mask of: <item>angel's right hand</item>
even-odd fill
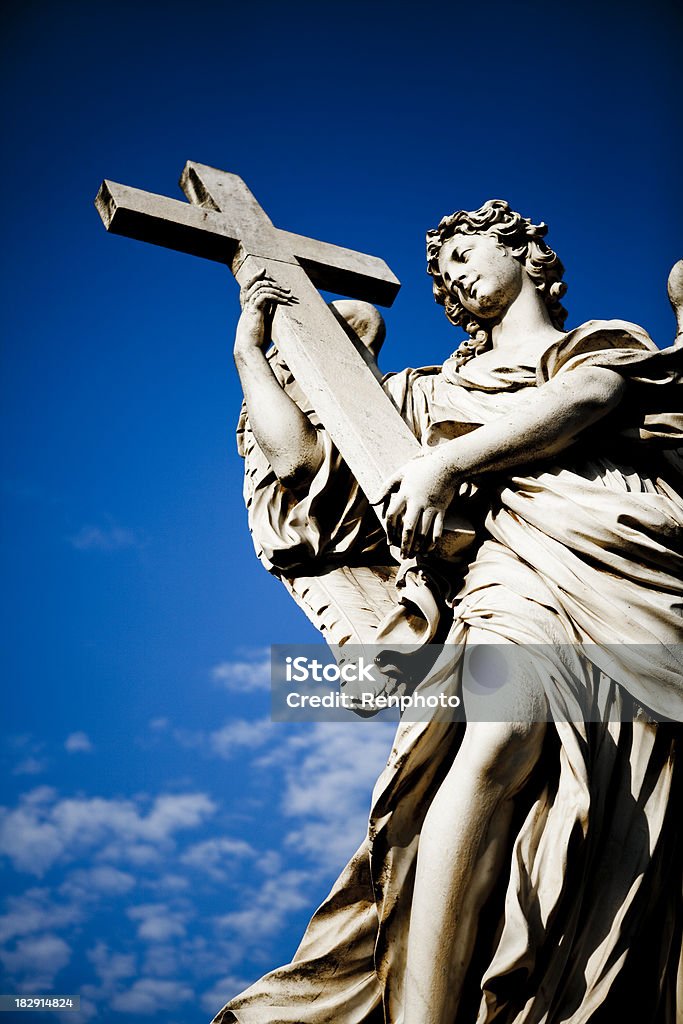
[[[240,300],[242,311],[238,324],[235,342],[235,353],[256,349],[262,349],[270,343],[272,320],[276,305],[290,305],[297,301],[290,289],[281,286],[263,269],[246,283],[240,290]]]

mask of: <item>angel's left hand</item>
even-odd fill
[[[457,479],[454,471],[436,448],[414,458],[404,465],[385,482],[381,502],[387,502],[385,519],[390,543],[399,546],[402,557],[407,558],[432,549],[442,535],[445,514],[456,493]]]

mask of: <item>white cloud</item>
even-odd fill
[[[171,893],[181,892],[188,888],[190,884],[188,879],[180,875],[172,873],[165,873],[159,877],[148,879],[146,883],[148,887],[155,891]]]
[[[158,864],[162,859],[162,851],[159,847],[144,843],[135,843],[125,840],[115,840],[103,846],[95,855],[98,860],[124,862],[129,865],[139,868]]]
[[[223,727],[208,734],[208,746],[211,752],[225,759],[229,759],[242,749],[253,749],[263,746],[272,736],[274,729],[274,723],[269,719],[264,718],[256,720],[236,719],[227,722]]]
[[[261,952],[275,941],[294,912],[314,910],[313,891],[318,879],[339,872],[365,836],[372,791],[377,778],[386,763],[395,732],[393,723],[318,723],[304,727],[275,732],[267,753],[252,760],[252,767],[276,774],[285,784],[279,810],[291,825],[283,834],[282,851],[265,852],[262,856],[264,869],[274,869],[260,887],[244,891],[241,907],[215,919],[216,934],[232,946],[230,959],[237,964],[249,950]],[[215,1012],[223,1002],[242,988],[239,982],[235,986],[213,987],[203,1005]],[[297,870],[282,870],[279,858],[285,859],[287,850],[295,853]],[[298,869],[302,861],[313,870]]]
[[[227,1001],[247,988],[252,982],[233,975],[228,975],[216,980],[210,989],[201,996],[200,1003],[207,1014],[215,1015]]]
[[[0,959],[8,972],[14,979],[19,991],[39,993],[51,989],[57,974],[69,963],[71,956],[71,947],[61,938],[53,933],[18,940],[15,950],[5,950],[0,953]]]
[[[72,547],[81,551],[96,551],[111,552],[131,548],[142,547],[142,541],[135,531],[115,525],[110,525],[102,527],[86,524],[74,535],[70,536],[68,540]]]
[[[242,948],[259,947],[264,939],[273,939],[285,923],[289,913],[299,910],[309,905],[309,897],[307,892],[312,878],[308,872],[290,870],[283,872],[276,878],[268,878],[259,889],[251,890],[245,893],[246,908],[217,917],[214,922],[219,932],[227,933],[230,937],[238,942]]]
[[[29,806],[33,806],[44,805],[56,799],[57,792],[54,787],[43,785],[35,788],[22,795],[21,800],[22,804]]]
[[[175,728],[172,732],[173,738],[183,747],[197,750],[228,760],[245,751],[261,747],[272,738],[275,727],[270,718],[254,719],[235,718],[229,720],[220,728],[210,732],[194,731]]]
[[[213,667],[211,671],[211,676],[213,680],[222,684],[229,690],[244,692],[250,692],[268,690],[271,682],[271,660],[269,650],[257,649],[250,658],[227,660]]]
[[[49,766],[49,761],[44,755],[44,743],[36,740],[31,733],[7,735],[3,740],[3,745],[19,758],[12,769],[12,774],[16,776],[28,776],[41,774],[46,771]]]
[[[84,1019],[90,1021],[106,1010],[118,1019],[141,1019],[156,1013],[180,1024],[193,996],[194,979],[201,979],[200,992],[210,987],[213,979],[237,969],[244,950],[236,940],[237,926],[227,935],[213,935],[210,918],[198,918],[202,906],[184,888],[200,879],[203,889],[215,878],[224,889],[222,867],[240,858],[253,858],[255,864],[274,869],[278,854],[260,856],[255,847],[236,836],[219,834],[199,842],[191,827],[204,825],[216,808],[206,793],[110,800],[80,797],[66,800],[49,787],[36,787],[15,806],[5,809],[0,820],[0,841],[18,868],[44,869],[59,865],[61,874],[54,889],[36,886],[19,898],[8,900],[0,925],[0,940],[6,942],[0,960],[15,991],[34,991],[60,983],[58,973],[70,958],[95,972],[79,989],[85,1008]],[[274,876],[272,892],[264,891],[258,904],[280,928],[290,906],[304,904],[285,875],[286,896],[278,901]],[[103,859],[131,851],[160,850],[160,866],[153,873]],[[98,907],[106,906],[113,922],[105,943],[88,941]],[[136,892],[147,892],[147,901],[132,898]],[[33,854],[28,850],[27,835],[36,843]],[[49,854],[36,853],[45,840]],[[244,986],[241,980],[235,977],[234,991]],[[62,865],[79,858],[65,873]],[[222,905],[231,909],[232,898]]]
[[[286,835],[285,842],[300,855],[305,854],[324,871],[329,871],[330,865],[336,863],[341,867],[360,844],[366,832],[373,786],[386,762],[396,727],[391,723],[315,723],[288,736],[285,742],[256,763],[271,769],[276,765],[284,776],[285,784],[281,812],[297,823]]]
[[[365,834],[374,783],[386,764],[396,728],[393,722],[312,723],[289,729],[266,719],[238,719],[228,720],[221,728],[205,734],[176,732],[176,738],[186,746],[198,747],[226,760],[253,750],[257,756],[251,763],[254,768],[277,772],[285,780],[280,810],[293,824],[285,837],[285,844],[305,855],[326,872],[332,862],[342,865],[360,844]],[[267,745],[267,754],[258,753]]]
[[[111,1002],[111,1009],[123,1013],[150,1015],[154,1014],[163,1009],[175,1010],[178,1005],[192,1000],[194,996],[192,989],[187,985],[177,981],[165,980],[153,978],[142,978],[135,982],[130,989],[114,996]]]
[[[84,985],[80,999],[80,1010],[78,1020],[80,1024],[84,1022],[92,1020],[98,1016],[97,1005],[83,994],[85,987]],[[72,1024],[73,1016],[73,1011],[57,1012],[57,1019],[62,1024]]]
[[[201,922],[201,927],[178,944],[178,949],[181,961],[190,968],[196,978],[206,978],[225,973],[241,956],[241,950],[236,957],[234,951],[224,935],[212,935],[208,920],[204,918]]]
[[[77,731],[72,733],[66,738],[64,746],[68,753],[83,752],[91,752],[94,748],[92,742],[86,733],[82,731]]]
[[[125,954],[113,951],[106,943],[100,941],[86,954],[88,959],[92,964],[103,987],[107,990],[111,990],[119,980],[133,976],[136,972],[136,960],[134,954]]]
[[[275,850],[268,850],[259,854],[254,862],[255,866],[264,874],[269,875],[274,875],[278,874],[282,867],[282,858],[279,852]]]
[[[13,770],[13,775],[35,775],[40,774],[46,770],[48,765],[46,760],[32,756],[28,756],[18,763]]]
[[[58,858],[64,851],[64,843],[56,827],[48,821],[42,820],[38,810],[29,806],[10,812],[3,809],[0,813],[0,851],[11,859],[15,868],[41,876]]]
[[[152,903],[129,908],[127,914],[132,921],[139,922],[137,933],[139,938],[151,942],[163,942],[175,937],[183,937],[186,933],[186,923],[191,914],[186,910],[176,910],[169,908],[166,904]]]
[[[75,798],[52,801],[50,791],[44,787],[27,796],[15,810],[0,808],[0,852],[9,857],[17,869],[40,876],[59,860],[67,860],[109,842],[114,857],[118,844],[125,844],[129,855],[136,843],[148,848],[169,843],[177,831],[195,827],[203,823],[216,809],[214,802],[204,793],[195,793],[158,796],[146,811],[143,799],[131,800],[95,798]]]
[[[41,888],[33,888],[19,896],[9,897],[7,901],[7,911],[0,919],[0,942],[4,943],[19,936],[65,928],[80,923],[83,918],[83,912],[81,908],[66,902],[54,902],[51,898],[49,890]]]
[[[40,874],[56,864],[72,866],[53,898],[45,888],[10,903],[0,923],[0,935],[14,944],[5,956],[19,955],[19,944],[32,939],[57,938],[61,928],[73,929],[74,939],[83,933],[79,927],[102,899],[120,919],[108,946],[100,942],[86,954],[81,943],[80,958],[88,957],[100,981],[83,987],[82,994],[100,1013],[105,1005],[115,1014],[144,1017],[167,1009],[166,1017],[181,1020],[184,1002],[192,999],[193,979],[203,978],[196,1002],[213,1014],[230,997],[247,986],[241,964],[245,955],[263,959],[293,914],[312,911],[325,877],[336,874],[364,836],[373,785],[390,749],[394,726],[387,723],[279,725],[267,719],[237,719],[212,732],[188,734],[184,742],[226,759],[237,756],[257,785],[262,775],[279,779],[271,808],[280,840],[277,849],[266,849],[258,819],[252,819],[250,836],[190,831],[208,822],[218,808],[206,793],[166,794],[151,800],[143,795],[126,799],[64,798],[48,787],[36,787],[16,805],[0,811],[0,848],[18,869]],[[186,888],[200,879],[203,891],[212,882],[220,884],[220,904],[211,908],[214,933]],[[250,880],[263,878],[263,884],[241,885],[238,905],[226,893],[226,880],[239,882],[248,861]],[[262,791],[248,787],[240,807],[242,821],[252,805],[263,815]],[[162,720],[149,727],[174,735],[171,723]],[[52,945],[53,963],[67,955],[63,947]],[[134,902],[131,894],[143,892],[148,902]]]
[[[148,943],[143,965],[143,974],[156,977],[177,977],[183,970],[183,957],[178,945],[171,945],[169,940],[166,944]]]
[[[234,858],[255,857],[255,851],[251,845],[243,841],[224,836],[210,839],[189,847],[180,859],[183,864],[199,869],[215,880],[220,881],[226,879],[225,860],[234,862]]]
[[[91,868],[80,869],[71,873],[60,887],[61,893],[79,901],[84,902],[94,899],[99,899],[101,895],[111,896],[124,895],[135,887],[136,881],[133,876],[110,865],[99,865]]]
[[[86,958],[92,965],[100,984],[83,984],[78,987],[81,997],[81,1011],[85,1020],[98,1017],[100,1009],[108,1008],[114,995],[120,992],[127,979],[133,978],[138,972],[137,955],[128,952],[124,953],[111,948],[106,942],[98,941],[95,946],[85,951]],[[63,1024],[71,1024],[65,1016]]]

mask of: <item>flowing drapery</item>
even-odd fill
[[[678,825],[682,774],[678,725],[651,721],[654,716],[683,720],[683,512],[679,454],[674,450],[682,435],[680,349],[660,353],[640,327],[613,321],[584,324],[550,348],[536,367],[499,365],[492,358],[393,375],[384,385],[422,444],[435,445],[510,411],[529,389],[585,363],[616,368],[630,383],[622,406],[555,459],[492,478],[479,488],[480,541],[464,574],[454,568],[454,619],[441,669],[445,685],[460,675],[470,627],[488,631],[492,643],[536,644],[591,652],[570,673],[560,656],[550,656],[541,679],[555,720],[532,778],[519,796],[506,861],[508,868],[485,908],[458,1021],[515,1024],[631,1020],[673,1024],[683,916],[681,904],[682,832]],[[388,763],[374,791],[367,837],[312,920],[292,963],[269,974],[232,1001],[215,1017],[216,1023],[265,1024],[403,1024],[404,973],[416,857],[425,813],[460,746],[464,725],[434,722],[402,723]],[[295,511],[299,498],[284,499],[275,481],[261,487],[272,565],[291,566],[291,538],[336,557],[335,536],[345,546],[342,555],[365,542],[363,499],[353,489],[335,509]],[[347,472],[331,447],[312,492],[322,494]],[[603,722],[583,722],[579,713],[588,691],[605,713]],[[258,544],[260,511],[251,521]]]

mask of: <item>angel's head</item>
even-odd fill
[[[547,230],[546,224],[535,224],[510,209],[504,200],[489,200],[476,211],[459,211],[442,219],[438,227],[427,233],[428,273],[433,277],[433,292],[437,302],[445,307],[446,317],[455,325],[463,327],[470,337],[459,349],[457,355],[461,363],[489,346],[491,328],[499,322],[522,288],[524,274],[530,279],[545,304],[552,325],[561,330],[568,314],[559,301],[567,290],[562,278],[565,269],[554,251],[543,240]]]

